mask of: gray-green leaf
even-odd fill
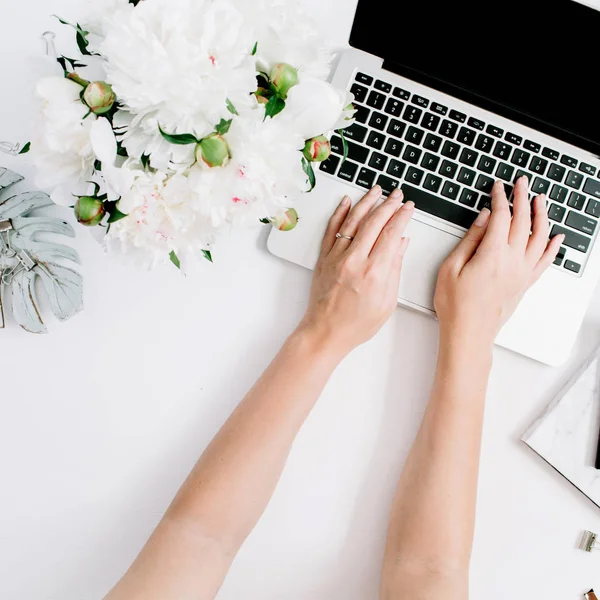
[[[311,192],[316,185],[316,178],[312,164],[303,157],[302,162],[303,169],[307,177],[310,187],[308,191]]]
[[[230,113],[235,115],[239,115],[238,111],[237,110],[233,104],[229,99],[226,99],[226,106],[228,110]]]
[[[220,135],[224,135],[229,132],[232,123],[232,119],[230,120],[221,119],[221,121],[216,125],[215,129],[216,133]]]

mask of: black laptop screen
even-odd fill
[[[550,2],[533,2],[528,0],[472,3],[457,1],[432,2],[425,0],[360,0],[350,41],[353,46],[385,59],[385,68],[444,91],[591,151],[600,155],[600,12],[569,0],[554,0]]]

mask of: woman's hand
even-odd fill
[[[299,329],[309,330],[343,356],[373,337],[388,319],[396,306],[403,258],[409,241],[403,234],[414,212],[414,202],[403,203],[403,193],[398,189],[386,200],[374,209],[382,194],[381,188],[377,186],[352,208],[349,197],[344,198],[331,218],[324,237],[319,260],[315,272],[309,307]],[[337,238],[338,233],[354,239]]]
[[[564,235],[557,236],[548,243],[549,227],[545,195],[537,196],[533,202],[533,224],[529,199],[527,177],[522,177],[516,182],[512,216],[502,182],[496,182],[492,192],[492,212],[483,210],[465,237],[445,262],[440,270],[435,299],[435,306],[440,323],[441,335],[450,343],[473,344],[478,348],[491,347],[501,328],[513,314],[526,291],[554,261],[564,239]]]

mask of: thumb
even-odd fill
[[[451,254],[449,258],[449,262],[454,265],[457,270],[461,271],[467,263],[471,260],[485,236],[490,220],[491,211],[485,207],[479,214],[471,227],[468,231],[463,239]]]

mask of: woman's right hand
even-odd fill
[[[529,198],[527,177],[522,177],[516,182],[512,216],[503,183],[497,181],[492,192],[492,211],[482,210],[472,227],[440,269],[435,299],[435,306],[439,320],[442,339],[453,342],[474,344],[478,348],[491,347],[501,328],[513,314],[526,291],[554,261],[564,239],[564,235],[556,236],[548,243],[549,227],[545,195],[537,196],[533,202],[533,220]]]

